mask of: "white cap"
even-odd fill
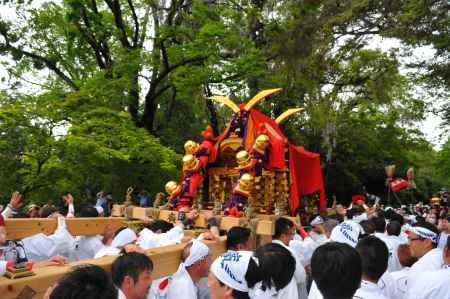
[[[248,267],[250,259],[253,255],[253,252],[249,251],[228,251],[214,261],[211,266],[211,271],[218,280],[229,287],[235,290],[243,292],[248,292],[249,290],[245,277]]]
[[[126,228],[119,232],[117,236],[115,236],[111,244],[111,247],[116,247],[114,248],[121,247],[122,247],[135,241],[137,237],[135,233],[132,229],[128,228]]]

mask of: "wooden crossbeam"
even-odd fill
[[[92,259],[71,263],[66,266],[38,268],[33,270],[37,275],[13,280],[3,277],[0,278],[0,297],[3,299],[15,299],[25,286],[29,286],[37,293],[34,299],[42,298],[47,288],[55,283],[65,274],[70,271],[72,267],[84,264],[91,264],[100,266],[107,271],[111,271],[111,266],[116,257],[109,256],[96,259]],[[169,275],[175,272],[178,268],[182,252],[185,244],[166,246],[148,250],[146,254],[153,260],[154,268],[152,275],[154,279]],[[220,241],[202,241],[209,247],[214,258],[225,252],[225,237],[221,237]]]
[[[6,219],[5,223],[7,234],[7,239],[14,240],[21,239],[40,233],[48,235],[52,234],[57,229],[57,219],[44,219],[40,218],[24,219],[16,218],[18,219]],[[96,218],[66,218],[65,221],[69,232],[74,236],[83,235],[90,235],[103,234],[104,229],[107,224],[112,224],[116,229],[126,225],[126,218],[116,217],[98,217]]]

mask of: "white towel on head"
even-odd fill
[[[428,229],[423,227],[416,226],[414,227],[410,227],[407,232],[411,232],[414,233],[420,237],[424,239],[428,239],[435,243],[438,243],[438,235],[432,231]]]
[[[211,271],[218,280],[232,289],[237,290],[243,292],[248,292],[249,290],[245,276],[248,269],[249,262],[252,256],[253,256],[253,252],[249,251],[228,251],[219,257],[212,263],[211,267]]]
[[[201,242],[194,239],[191,243],[192,243],[192,246],[191,246],[189,255],[184,262],[185,267],[189,267],[201,260],[205,258],[210,254],[208,246]]]
[[[345,221],[334,228],[331,233],[330,238],[331,240],[336,242],[345,243],[353,247],[356,247],[361,230],[361,226],[358,224],[352,221]]]
[[[118,236],[115,236],[111,244],[111,247],[116,247],[114,248],[122,247],[135,241],[137,237],[135,233],[132,229],[128,228],[125,228],[116,235]]]
[[[311,224],[310,222],[311,226],[313,226],[317,225],[322,224],[324,223],[324,219],[320,216],[316,216],[311,222]]]

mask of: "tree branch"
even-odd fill
[[[132,0],[127,0],[129,6],[132,13],[132,16],[135,26],[134,34],[133,39],[133,47],[137,47],[139,38],[139,23],[138,18],[133,5]]]
[[[24,55],[25,56],[37,61],[44,63],[49,69],[56,73],[58,77],[59,77],[65,82],[74,90],[79,90],[79,88],[63,71],[58,68],[55,62],[50,60],[47,58],[28,51],[21,49],[18,48],[10,44],[9,43],[8,39],[4,36],[6,40],[5,48],[11,51],[15,51]]]
[[[173,71],[179,67],[193,63],[199,63],[203,61],[208,58],[205,56],[197,56],[199,57],[190,58],[175,64],[167,68],[160,72],[159,76],[158,76],[153,84],[158,84]]]
[[[121,12],[120,4],[118,0],[105,0],[105,1],[113,14],[116,27],[119,31],[119,39],[124,47],[129,48],[131,48],[126,32],[124,23],[122,17],[122,10]]]

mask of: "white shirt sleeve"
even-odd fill
[[[66,217],[75,217],[75,211],[74,206],[71,202],[71,204],[69,204],[68,208],[68,212]]]
[[[9,206],[8,204],[4,210],[3,210],[1,214],[2,214],[2,215],[6,220],[6,218],[10,218],[13,212],[13,211]]]
[[[0,276],[2,276],[6,273],[6,269],[7,261],[0,261]]]

